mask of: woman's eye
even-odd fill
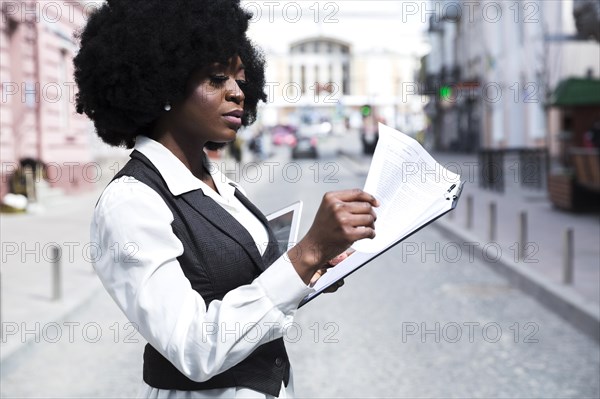
[[[245,80],[236,80],[236,82],[238,85],[238,86],[242,87],[246,85],[247,85],[248,82]]]
[[[213,85],[218,86],[224,84],[229,78],[228,76],[224,75],[214,75],[210,77],[210,83]]]

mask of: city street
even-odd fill
[[[266,233],[224,182],[212,181],[203,154],[227,177],[241,186],[251,202],[267,216],[303,200],[298,240],[307,238],[291,252],[305,262],[310,248],[343,239],[343,232],[369,231],[372,219],[343,197],[329,196],[313,228],[314,219],[326,192],[365,188],[383,204],[376,212],[376,239],[352,244],[357,252],[325,274],[315,288],[329,287],[346,275],[336,292],[313,297],[283,327],[296,398],[431,398],[600,399],[600,61],[600,0],[485,0],[257,2],[253,1],[150,0],[20,1],[3,0],[0,9],[0,143],[0,398],[133,398],[143,389],[144,334],[154,345],[167,339],[166,350],[180,356],[179,343],[210,365],[233,367],[236,350],[218,350],[210,356],[185,344],[189,310],[196,309],[184,277],[204,296],[219,296],[252,279],[236,275],[252,253],[235,254],[249,240],[264,241]],[[263,279],[266,296],[235,289],[232,296],[248,318],[263,324],[228,323],[231,314],[223,311],[191,339],[225,339],[230,334],[250,340],[269,332],[270,306],[296,291],[275,267]],[[236,387],[260,383],[286,362],[268,351],[247,359],[256,370],[232,374]],[[130,173],[154,188],[122,183],[99,201],[104,189],[129,160],[133,147],[152,162],[161,176],[148,175],[150,166],[134,166]],[[163,366],[149,365],[165,387],[180,386]],[[272,218],[272,230],[286,234],[290,214]],[[262,303],[267,311],[249,309],[246,303]],[[155,204],[163,198],[175,216]],[[336,255],[350,242],[345,241],[323,260]],[[177,255],[183,266],[166,261]],[[285,281],[280,287],[267,278]]]
[[[514,288],[488,265],[472,255],[467,247],[444,236],[433,226],[429,226],[351,276],[337,293],[323,295],[299,310],[286,335],[298,397],[340,397],[581,398],[597,398],[600,394],[600,346],[526,294]],[[143,339],[131,327],[107,294],[102,289],[93,299],[56,325],[54,329],[3,364],[1,397],[133,397],[137,392],[141,378]],[[323,194],[328,191],[364,186],[365,168],[357,168],[356,162],[338,154],[338,149],[347,141],[343,136],[321,139],[319,159],[291,161],[288,148],[275,147],[273,156],[260,163],[246,163],[236,169],[228,165],[227,173],[246,188],[249,196],[265,214],[299,199],[305,201],[300,234],[307,232]],[[362,157],[360,161],[368,165],[369,157]],[[419,251],[403,251],[409,245]]]

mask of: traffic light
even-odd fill
[[[363,117],[367,117],[371,115],[372,111],[372,107],[369,105],[363,105],[360,110]]]
[[[445,100],[449,100],[452,96],[452,88],[449,86],[442,86],[440,89],[440,99]]]

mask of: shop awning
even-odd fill
[[[568,78],[570,79],[563,80],[557,87],[551,97],[550,105],[567,107],[580,106],[589,106],[600,105],[600,80],[596,79],[582,78]]]

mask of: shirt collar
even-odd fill
[[[201,189],[205,195],[212,197],[219,196],[216,192],[205,183],[193,175],[189,169],[169,150],[160,143],[146,136],[140,135],[136,137],[134,149],[146,156],[157,169],[164,179],[171,193],[175,196],[177,196],[193,190]],[[214,162],[208,162],[207,169],[211,175],[221,196],[229,198],[234,196],[235,188],[239,188],[237,184],[221,173]]]

